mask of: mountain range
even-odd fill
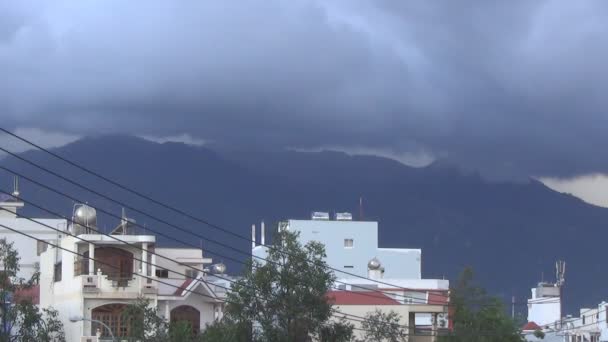
[[[409,167],[391,159],[372,156],[353,156],[339,152],[302,152],[191,146],[179,143],[157,143],[129,136],[102,136],[83,139],[53,150],[60,155],[138,191],[245,237],[249,236],[251,224],[264,220],[269,227],[282,218],[307,218],[311,211],[352,212],[356,218],[379,221],[380,247],[423,248],[423,277],[455,280],[464,267],[472,266],[481,285],[510,302],[512,295],[516,297],[518,312],[526,312],[525,302],[531,287],[541,280],[554,281],[554,262],[560,258],[567,262],[564,296],[566,313],[576,314],[579,307],[593,306],[608,297],[604,284],[608,282],[608,276],[603,267],[608,230],[608,210],[588,204],[570,195],[556,192],[533,179],[522,182],[501,182],[489,181],[476,174],[439,162],[420,168]],[[250,252],[250,242],[189,219],[113,186],[57,160],[40,151],[28,151],[20,155],[119,201],[207,237],[226,243],[230,248],[184,233],[127,208],[126,213],[141,225],[203,248],[217,261],[225,261],[230,273],[238,273],[243,266],[234,260],[244,260]],[[51,176],[13,157],[5,157],[0,164],[119,216],[122,206]],[[75,203],[21,178],[21,193],[24,198],[69,216]],[[98,225],[108,233],[117,223],[118,219],[100,213]],[[0,189],[10,191],[11,176],[4,171],[0,175]],[[27,205],[23,215],[46,216],[50,214]],[[159,244],[178,245],[174,240],[159,238]]]

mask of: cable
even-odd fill
[[[78,203],[85,203],[80,199],[76,198],[61,191],[49,186],[35,180],[11,169],[0,165],[0,169],[22,178],[38,186]],[[344,281],[336,280],[336,282],[356,288],[364,289],[365,290],[385,294],[389,293],[405,299],[412,299],[418,301],[423,299],[405,295],[392,293],[383,291],[345,282]],[[197,249],[200,247],[188,242],[176,238],[159,231],[134,223],[135,226],[143,228],[156,233],[161,236]],[[58,217],[71,221],[72,220],[58,213],[21,198],[18,198],[25,203],[47,212]],[[123,218],[121,217],[101,208],[88,204],[91,207],[114,218],[121,219]],[[233,247],[209,238],[209,241],[238,252],[245,254],[245,253]],[[242,260],[238,260],[228,256],[226,256],[207,248],[207,250],[214,254],[224,257],[238,263],[245,264]],[[254,258],[267,262],[271,262],[264,258],[251,255]],[[433,303],[426,303],[419,303],[422,304],[428,304],[445,305],[445,302]],[[449,297],[437,294],[438,296],[447,298]],[[11,195],[5,191],[1,191],[7,194]],[[443,290],[436,290],[439,292]],[[247,252],[246,255],[250,256]]]
[[[0,227],[4,228],[27,237],[54,247],[81,257],[85,259],[89,259],[104,265],[111,267],[120,271],[119,267],[85,255],[68,249],[52,243],[46,240],[40,239],[28,234],[0,223]],[[157,279],[152,277],[135,272],[130,274],[137,276],[178,289],[216,300],[225,303],[231,303],[227,300],[212,296],[175,285]],[[66,234],[88,243],[98,246],[98,245],[91,241],[79,237],[69,233],[35,221],[36,222],[56,231]],[[335,311],[336,314],[359,318],[365,320],[365,318],[360,316],[344,313],[339,311]],[[200,278],[194,279],[200,281],[209,285],[210,283]],[[211,283],[211,285],[226,289],[228,289],[217,284]],[[133,259],[142,262],[143,260],[133,257]],[[0,209],[8,211],[8,209],[0,208]],[[181,273],[171,271],[178,274]]]
[[[61,230],[44,223],[38,221],[30,217],[24,216],[19,216],[30,221],[41,225],[57,232],[71,236],[77,239],[95,246],[99,246],[92,241],[84,239],[69,232]],[[201,278],[192,278],[182,273],[172,270],[172,272],[185,277],[198,280],[208,285],[211,285],[228,290],[232,289],[215,283],[211,283]],[[209,273],[204,270],[200,270],[191,266],[183,264],[177,261],[160,255],[150,251],[146,251],[150,253],[150,254],[160,256],[166,259],[181,265],[186,266],[203,273]],[[128,245],[133,246],[143,251],[144,249],[132,243],[119,239],[107,234],[99,234],[101,235],[108,236]],[[152,263],[139,258],[133,257],[134,260],[150,265],[154,265]],[[236,282],[233,280],[213,275],[217,278],[229,281],[230,282]],[[335,313],[345,315],[353,316],[353,315],[341,312],[336,309]],[[9,209],[0,207],[0,210],[10,212]],[[86,228],[95,231],[97,230],[88,226]],[[175,287],[181,290],[181,286],[171,285]],[[255,297],[258,299],[265,299],[258,296]],[[84,257],[88,259],[96,260],[93,258]],[[75,221],[69,220],[73,224]],[[139,273],[133,272],[134,275]],[[41,242],[45,240],[37,240]],[[161,281],[161,283],[167,284],[165,283]],[[7,192],[1,191],[3,193]],[[354,316],[360,318],[359,316]]]
[[[203,269],[199,269],[193,266],[182,263],[178,261],[159,254],[150,250],[146,250],[136,244],[120,239],[113,235],[103,233],[93,227],[87,226],[84,228],[86,228],[96,232],[100,235],[107,236],[117,241],[133,247],[142,251],[145,251],[150,254],[158,256],[164,259],[203,273],[210,273]],[[93,242],[82,238],[66,231],[63,231],[46,224],[38,221],[30,217],[22,215],[21,217],[34,223],[39,224],[60,233],[69,235],[87,243],[90,243],[96,246],[98,245]],[[73,224],[76,224],[73,220],[64,216],[41,207],[33,203],[24,201],[21,197],[12,196],[14,197],[49,213],[62,218]],[[231,283],[236,283],[237,281],[214,274],[211,275],[219,279],[225,280]],[[229,291],[232,289],[213,283],[211,284],[204,280],[200,280],[208,285],[213,285]],[[155,265],[150,262],[139,259],[134,257],[135,260],[148,265]],[[186,278],[192,278],[187,275],[176,271],[171,271]],[[360,292],[354,292],[361,295],[374,297],[368,294]],[[9,193],[1,189],[0,188],[0,193],[9,194]],[[0,207],[0,210],[6,211],[10,210]],[[332,290],[338,290],[340,289],[332,287]],[[347,291],[351,293],[355,291]]]
[[[34,147],[68,164],[124,190],[158,205],[203,224],[246,241],[251,242],[249,237],[236,233],[188,213],[172,206],[164,203],[110,179],[57,154],[1,127],[0,128],[1,131]],[[115,201],[107,196],[76,183],[52,171],[38,165],[3,148],[0,148],[3,151],[17,158],[66,181],[82,188],[104,198],[138,212],[159,222],[168,224],[142,211],[131,208],[125,204]],[[374,281],[372,282],[406,290],[405,288],[345,271],[334,268],[330,266],[328,267],[334,271],[354,277]],[[203,239],[207,239],[202,236],[181,227],[169,224],[171,226],[179,230],[193,235]]]
[[[353,288],[359,288],[368,291],[380,293],[384,295],[390,294],[390,295],[406,299],[412,299],[415,301],[407,304],[419,304],[440,305],[449,306],[449,304],[443,301],[435,302],[416,297],[374,289],[337,280],[336,283],[349,285]],[[44,184],[13,170],[0,165],[1,169],[20,177],[57,194],[76,202],[85,202],[80,199],[74,197]],[[194,248],[201,248],[190,243],[175,238],[159,231],[134,223],[134,225],[154,232],[173,241],[179,242]],[[71,219],[65,216],[36,204],[34,202],[19,198],[23,202],[53,215],[67,220],[73,223]],[[246,264],[241,260],[235,259],[209,249],[207,250],[212,253],[241,264]],[[99,211],[115,218],[122,219],[122,217],[100,208],[89,205]],[[353,292],[366,296],[375,297],[360,291],[355,291],[336,288],[332,288],[335,290]],[[89,228],[109,237],[122,242],[127,243],[111,235],[105,234],[89,227]],[[434,293],[436,296],[448,298],[448,296],[444,296],[439,293]],[[255,256],[257,258],[264,261],[271,262],[266,259]],[[0,189],[0,191],[10,196],[10,193]],[[193,267],[189,267],[199,271],[204,272],[204,270],[200,270]],[[527,303],[516,303],[519,305],[527,305]],[[230,281],[221,277],[218,278]],[[148,251],[152,254],[156,254],[155,253]],[[443,291],[438,289],[437,292]],[[160,255],[159,256],[164,258],[164,256]],[[135,247],[141,249],[141,247]],[[184,266],[189,266],[180,264]]]

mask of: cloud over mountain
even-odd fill
[[[414,153],[449,159],[494,175],[520,176],[537,175],[559,176],[608,171],[608,159],[596,150],[608,144],[607,98],[608,74],[603,62],[608,59],[608,3],[601,1],[463,1],[459,2],[371,0],[243,0],[163,2],[111,1],[24,1],[0,3],[0,118],[6,127],[34,127],[67,134],[126,133],[148,136],[172,136],[186,134],[194,138],[228,144],[308,148],[339,145],[347,149],[385,150],[395,154]]]

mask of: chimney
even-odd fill
[[[252,238],[252,249],[256,247],[256,241],[255,228],[255,224],[252,224],[251,230]]]
[[[265,224],[263,220],[261,223],[261,245],[264,246],[265,244]]]

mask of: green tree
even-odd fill
[[[376,311],[366,314],[364,321],[361,323],[361,327],[364,332],[364,341],[385,342],[399,342],[407,340],[408,330],[401,322],[401,316],[397,313],[393,311],[385,312],[378,310],[374,310]]]
[[[340,321],[336,321],[325,324],[321,329],[319,338],[320,342],[348,342],[354,340],[354,325],[347,320],[343,317]]]
[[[62,324],[58,317],[58,312],[52,308],[46,308],[41,310],[28,299],[15,296],[20,292],[38,285],[39,277],[38,270],[29,280],[18,277],[19,269],[19,255],[13,244],[2,238],[0,242],[0,342],[7,342],[18,341],[22,342],[39,341],[65,341],[65,336]]]
[[[225,318],[220,321],[215,322],[211,325],[207,325],[200,337],[200,341],[211,342],[246,342],[250,341],[250,325],[245,323],[236,323],[227,318]]]
[[[169,322],[164,318],[158,315],[157,308],[152,305],[148,299],[142,298],[138,298],[135,302],[128,305],[123,312],[122,317],[127,323],[130,331],[129,341],[154,342],[192,342],[201,340],[201,336],[194,335],[190,322],[183,321]]]
[[[487,294],[484,289],[475,285],[473,281],[473,272],[471,268],[466,268],[461,275],[455,287],[451,288],[450,303],[453,310],[451,316],[453,324],[453,329],[449,335],[440,337],[441,342],[519,342],[524,341],[522,337],[515,321],[506,314],[505,308],[500,300]]]
[[[148,300],[144,298],[139,298],[133,303],[127,305],[122,314],[122,319],[126,321],[128,325],[130,334],[129,339],[131,341],[159,342],[168,340],[168,331],[169,327],[167,321],[158,315],[156,307],[152,306]]]
[[[326,256],[324,245],[317,242],[310,242],[303,246],[298,242],[298,233],[282,230],[274,236],[274,248],[269,248],[266,262],[262,263],[253,259],[246,268],[243,277],[232,286],[232,291],[228,293],[226,312],[226,318],[240,326],[251,326],[252,339],[273,342],[288,342],[307,341],[314,336],[318,337],[323,327],[330,319],[334,313],[331,305],[327,300],[326,295],[336,279],[324,260]]]

